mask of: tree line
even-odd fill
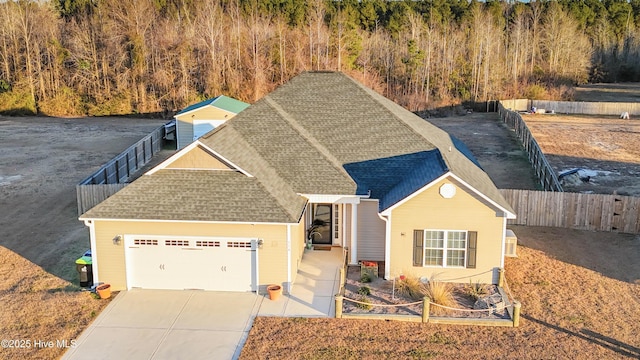
[[[640,81],[640,0],[571,0],[516,2],[511,1],[425,0],[388,1],[382,0],[63,0],[52,1],[17,0],[0,3],[0,111],[7,113],[42,113],[52,115],[103,115],[160,112],[169,114],[193,102],[222,94],[252,103],[292,77],[304,70],[341,70],[410,109],[417,110],[469,101],[481,101],[510,97],[570,97],[570,86],[590,82]]]

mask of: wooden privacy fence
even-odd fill
[[[81,215],[99,203],[103,201],[123,188],[128,184],[123,183],[118,184],[103,184],[77,185],[76,187],[78,214]]]
[[[506,109],[513,111],[527,111],[530,109],[531,105],[531,101],[527,99],[509,99],[505,100],[499,100],[499,103]]]
[[[505,199],[513,208],[517,215],[517,219],[509,220],[509,224],[520,225],[552,227],[563,227],[583,230],[602,231],[607,231],[636,234],[640,233],[640,198],[627,196],[596,194],[591,194],[502,189],[501,193]]]
[[[507,99],[499,101],[505,109],[516,111],[529,111],[532,106],[538,109],[543,109],[547,112],[555,111],[555,113],[572,114],[603,115],[620,115],[624,112],[628,112],[631,115],[640,115],[640,103],[604,102],[581,102],[559,101],[540,100],[518,99]]]
[[[553,169],[548,162],[537,142],[533,136],[519,113],[508,110],[500,103],[498,107],[498,111],[501,119],[512,129],[513,129],[520,140],[526,152],[534,170],[540,181],[542,188],[549,191],[564,191]]]
[[[548,112],[552,110],[557,113],[576,114],[603,115],[620,115],[624,112],[627,112],[631,115],[640,115],[640,103],[601,102],[576,102],[558,101],[536,100],[532,100],[530,105],[540,109],[544,109]]]

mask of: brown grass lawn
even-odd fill
[[[570,253],[557,249],[572,246],[584,238],[591,242],[600,239],[608,252],[601,253],[595,263],[616,263],[615,250],[635,251],[636,257],[640,255],[640,237],[626,235],[558,229],[548,232],[544,228],[518,227],[517,233],[522,243],[533,246],[518,246],[518,258],[508,258],[506,264],[506,277],[514,297],[522,302],[522,316],[519,328],[500,328],[465,326],[449,326],[429,324],[341,319],[316,319],[264,317],[256,319],[240,359],[509,359],[597,359],[640,358],[640,274],[633,274],[632,281],[621,281],[616,271],[624,272],[626,264],[606,269],[606,276],[587,267],[575,265]],[[535,249],[546,242],[547,251]],[[554,258],[556,252],[561,253],[563,261]]]
[[[19,340],[10,348],[4,343],[0,350],[0,359],[55,359],[60,357],[66,349],[57,345],[57,340],[75,340],[102,309],[108,304],[109,300],[101,300],[93,298],[91,293],[79,291],[78,287],[47,272],[43,269],[0,245],[0,260],[3,264],[0,268],[0,340]],[[36,340],[44,342],[54,341],[53,348],[37,348]]]

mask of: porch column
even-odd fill
[[[357,262],[357,226],[358,228],[357,219],[357,208],[358,204],[351,204],[352,211],[351,212],[351,241],[350,252],[351,256],[350,263],[355,265]]]

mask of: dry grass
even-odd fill
[[[465,284],[464,289],[465,294],[475,301],[481,298],[488,293],[488,290],[486,285],[478,282],[474,283],[473,284],[470,280],[469,284]]]
[[[0,245],[0,258],[3,264],[0,268],[0,299],[1,308],[0,315],[0,339],[25,340],[23,349],[9,348],[0,348],[0,359],[55,359],[60,357],[66,349],[57,347],[36,349],[34,345],[35,340],[47,341],[67,340],[75,340],[109,301],[94,299],[91,293],[79,291],[78,287],[48,273],[38,266]]]
[[[401,296],[407,297],[414,300],[420,300],[426,295],[428,291],[425,285],[418,277],[411,275],[407,275],[402,279],[398,280],[396,283],[396,293]]]
[[[430,299],[432,303],[448,307],[456,308],[458,305],[453,296],[452,284],[438,281],[434,279],[431,279],[426,286],[427,291],[427,295]],[[437,306],[432,306],[430,312],[435,315],[443,315],[448,313],[449,311],[443,307]]]
[[[519,257],[506,259],[506,275],[513,295],[522,302],[522,316],[519,328],[499,328],[464,326],[449,326],[414,323],[338,319],[256,318],[240,359],[427,359],[485,359],[489,358],[510,359],[616,359],[640,357],[640,285],[615,279],[586,268],[557,260],[547,253],[527,247],[518,246]],[[600,253],[605,258],[616,257],[615,253]],[[580,232],[585,237],[592,237],[598,233]]]

